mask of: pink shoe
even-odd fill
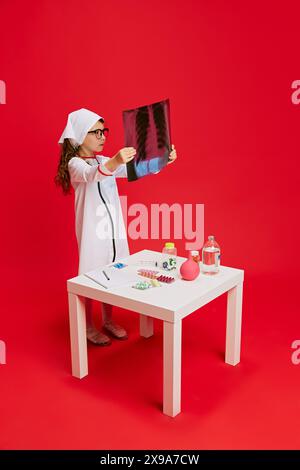
[[[119,325],[116,324],[112,322],[111,322],[104,323],[103,328],[103,329],[115,338],[120,340],[124,340],[128,339],[128,335],[125,329]]]
[[[92,327],[88,327],[90,328],[87,328],[87,339],[91,342],[96,345],[103,346],[109,346],[111,343],[111,341],[109,337],[96,329],[97,328]]]

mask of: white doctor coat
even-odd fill
[[[71,183],[75,192],[75,227],[78,246],[79,260],[78,275],[98,267],[116,261],[129,255],[129,249],[126,232],[116,180],[116,177],[127,177],[127,171],[126,164],[122,164],[112,173],[103,165],[110,158],[98,155],[93,158],[82,159],[76,156],[69,160],[68,167]]]

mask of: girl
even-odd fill
[[[68,195],[72,184],[75,194],[75,224],[79,255],[79,275],[96,268],[117,261],[130,255],[127,238],[116,181],[115,177],[127,177],[127,168],[126,163],[134,158],[136,151],[133,147],[125,147],[121,149],[111,158],[96,154],[103,151],[104,144],[109,130],[104,125],[104,118],[96,113],[83,108],[69,114],[66,127],[59,141],[61,145],[61,155],[55,182],[62,187],[64,193]],[[111,344],[110,338],[104,333],[97,330],[92,322],[92,300],[86,298],[87,339],[95,344],[104,346]],[[128,335],[123,327],[114,323],[112,319],[112,306],[103,302],[102,311],[103,329],[113,337],[122,340],[127,339]],[[173,144],[169,163],[173,162],[177,157],[174,145]]]

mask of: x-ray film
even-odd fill
[[[170,108],[169,99],[132,109],[123,111],[123,120],[125,139],[125,147],[135,147],[136,153],[134,159],[127,163],[127,169],[128,181],[133,181],[150,174],[158,173],[168,162],[171,150],[170,113]]]

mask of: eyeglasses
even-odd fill
[[[104,135],[106,137],[107,137],[109,133],[109,129],[107,128],[103,128],[105,129],[96,129],[92,131],[88,131],[88,134],[95,134],[95,135],[97,139],[102,139],[100,138]]]

